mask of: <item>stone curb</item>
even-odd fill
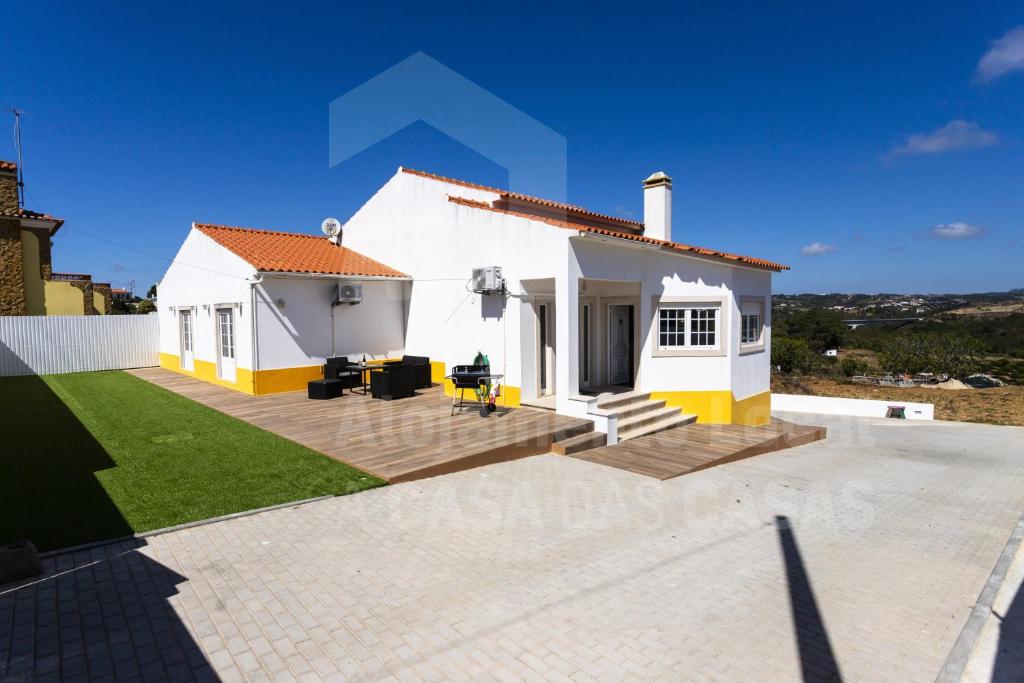
[[[980,635],[992,612],[992,606],[1010,567],[1024,538],[1024,514],[1014,528],[957,640],[954,644],[936,678],[936,683],[958,683],[961,679]]]
[[[68,553],[77,552],[94,548],[127,541],[143,539],[176,531],[207,525],[285,508],[301,506],[337,497],[330,494],[322,496],[283,503],[256,509],[243,511],[205,519],[119,537],[44,552],[39,554],[40,559],[44,559]]]

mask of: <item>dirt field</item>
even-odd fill
[[[957,315],[964,315],[983,316],[990,315],[995,316],[1000,315],[1007,315],[1011,313],[1024,312],[1024,302],[1016,301],[1010,302],[965,307],[948,311],[949,313]]]
[[[1011,386],[987,389],[972,389],[956,391],[936,389],[881,387],[839,383],[832,380],[814,377],[784,378],[772,375],[772,392],[866,399],[932,403],[935,407],[935,419],[1024,426],[1024,386]]]

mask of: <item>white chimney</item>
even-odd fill
[[[651,175],[643,181],[644,195],[644,236],[667,241],[672,241],[672,212],[671,207],[672,179],[663,172],[659,171]]]

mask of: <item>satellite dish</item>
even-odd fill
[[[321,227],[324,234],[331,238],[337,237],[341,231],[341,223],[336,219],[328,216],[322,223]]]

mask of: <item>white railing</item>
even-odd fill
[[[152,313],[145,315],[20,316],[0,317],[0,376],[50,374],[156,366],[159,362],[159,329],[158,314]]]

